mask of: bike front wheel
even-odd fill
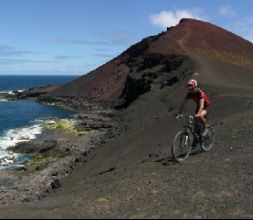
[[[190,154],[191,148],[191,139],[189,133],[185,131],[181,131],[177,133],[173,141],[172,150],[172,154],[174,159],[178,162],[182,162],[188,158]]]
[[[205,136],[202,135],[201,145],[201,149],[204,151],[210,151],[214,144],[214,140],[215,140],[213,128],[209,125],[206,125],[205,130]]]

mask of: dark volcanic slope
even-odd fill
[[[126,109],[122,111],[121,122],[129,127],[127,132],[104,145],[90,154],[87,158],[87,162],[74,172],[72,176],[63,182],[62,188],[41,201],[32,203],[31,202],[18,206],[0,208],[0,217],[17,218],[138,218],[245,218],[252,218],[253,189],[252,184],[253,179],[252,160],[253,150],[252,146],[253,88],[248,93],[240,92],[245,87],[237,88],[237,93],[227,93],[227,88],[223,87],[209,86],[207,92],[211,95],[212,107],[209,117],[209,122],[214,125],[216,140],[215,146],[210,152],[191,155],[185,163],[177,164],[171,161],[170,149],[173,137],[183,124],[183,121],[177,121],[174,116],[185,91],[184,85],[177,85],[161,89],[158,85],[153,86],[152,91],[141,96]],[[192,106],[188,108],[190,112]]]
[[[160,80],[161,84],[171,85],[180,80],[188,77],[194,71],[200,71],[209,75],[216,71],[202,69],[203,62],[222,62],[224,64],[231,64],[235,67],[242,67],[252,71],[253,67],[253,45],[249,42],[240,37],[217,26],[201,21],[190,19],[182,19],[179,24],[156,36],[149,37],[134,45],[110,62],[53,92],[49,95],[56,96],[61,96],[82,97],[107,101],[114,101],[123,98],[125,102],[129,103],[141,94],[150,90],[150,84]],[[224,74],[230,74],[229,68],[224,68]],[[205,63],[204,67],[208,66],[215,67],[216,65],[212,63],[209,65]],[[231,79],[228,76],[227,81]]]

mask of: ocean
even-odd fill
[[[44,119],[49,117],[66,118],[70,118],[74,116],[74,112],[68,111],[63,109],[59,107],[49,105],[45,105],[35,102],[31,100],[24,100],[12,101],[0,100],[0,169],[2,168],[18,162],[20,163],[24,162],[19,158],[26,158],[8,151],[8,148],[15,145],[20,142],[27,141],[34,139],[38,135],[42,133],[42,125]],[[45,85],[52,84],[62,85],[78,77],[79,76],[0,76],[0,92],[10,92],[13,90],[22,90],[37,86],[41,86]]]

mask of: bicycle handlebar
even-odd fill
[[[196,117],[193,115],[188,114],[188,115],[179,114],[177,115],[176,116],[177,119],[185,118],[189,119],[193,119]]]

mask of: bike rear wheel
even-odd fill
[[[177,133],[173,141],[172,152],[173,158],[178,162],[182,162],[188,158],[190,154],[191,148],[191,141],[192,143],[190,136],[188,132],[184,131],[181,131]]]
[[[214,144],[214,140],[215,140],[213,128],[209,125],[206,125],[205,129],[206,131],[205,130],[206,135],[204,136],[202,136],[201,145],[201,149],[204,151],[208,151],[212,149],[210,148],[212,148]]]

